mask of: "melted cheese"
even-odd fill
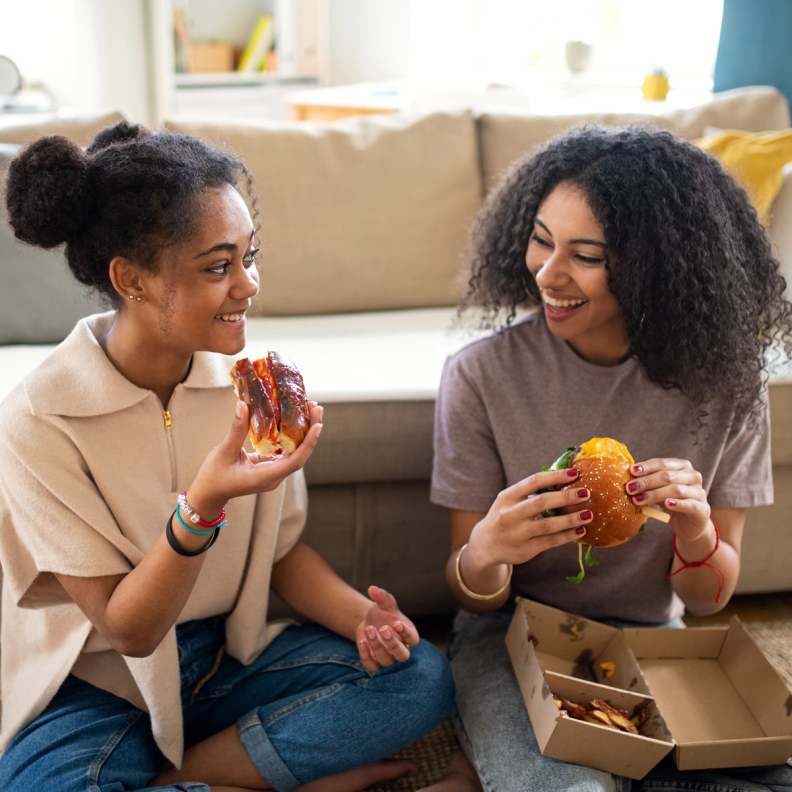
[[[627,466],[631,466],[635,463],[625,445],[611,438],[593,438],[581,446],[581,450],[575,459],[598,456],[622,458],[621,459],[625,460]]]

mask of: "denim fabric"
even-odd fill
[[[411,659],[371,674],[359,663],[356,645],[320,627],[290,627],[271,643],[257,660],[247,667],[224,654],[215,673],[209,677],[224,643],[224,621],[220,616],[177,626],[186,748],[194,745],[237,722],[242,742],[261,774],[279,792],[287,792],[299,785],[380,759],[420,738],[451,713],[454,696],[452,676],[442,653],[424,641],[411,650]],[[144,789],[164,760],[153,738],[149,716],[126,701],[70,676],[42,715],[18,734],[0,759],[0,788],[5,792],[56,790],[63,792],[126,792]],[[210,791],[204,783],[148,788],[148,792],[171,790]]]
[[[449,656],[457,691],[457,707],[454,720],[461,745],[477,770],[485,792],[556,792],[561,789],[581,792],[740,792],[748,790],[780,792],[792,792],[792,766],[742,768],[711,771],[678,771],[669,757],[653,770],[641,782],[542,756],[505,647],[504,641],[515,607],[509,603],[498,611],[480,616],[462,610],[456,617],[449,645]],[[671,627],[684,626],[679,619],[660,626]],[[609,622],[614,626],[647,626],[628,623]]]

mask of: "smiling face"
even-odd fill
[[[600,365],[613,365],[623,359],[629,349],[618,303],[608,287],[608,274],[605,264],[605,240],[602,228],[579,189],[568,183],[560,183],[544,200],[537,211],[534,228],[527,248],[526,263],[540,290],[547,323],[552,333],[567,342],[584,359]]]
[[[255,263],[254,228],[244,200],[231,185],[208,189],[202,199],[202,216],[196,232],[183,245],[163,251],[157,271],[145,277],[146,309],[157,314],[149,325],[158,336],[157,340],[170,351],[188,353],[201,350],[233,355],[241,351],[245,344],[245,313],[259,287],[259,278]],[[128,307],[134,311],[136,307],[133,303]]]

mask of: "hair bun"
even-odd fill
[[[48,249],[74,239],[85,225],[92,209],[87,156],[79,146],[62,136],[46,136],[27,146],[10,164],[7,183],[7,204],[10,224],[19,240]]]
[[[113,144],[135,140],[147,137],[152,133],[140,124],[131,124],[126,121],[121,121],[113,126],[105,128],[98,133],[88,148],[86,153],[91,154],[106,148]]]

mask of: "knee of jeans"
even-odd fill
[[[425,714],[428,730],[450,716],[454,706],[455,696],[455,687],[452,673],[447,659],[436,647],[427,641],[421,640],[418,646],[411,649],[412,658],[414,662],[411,669],[410,690],[412,696]]]

